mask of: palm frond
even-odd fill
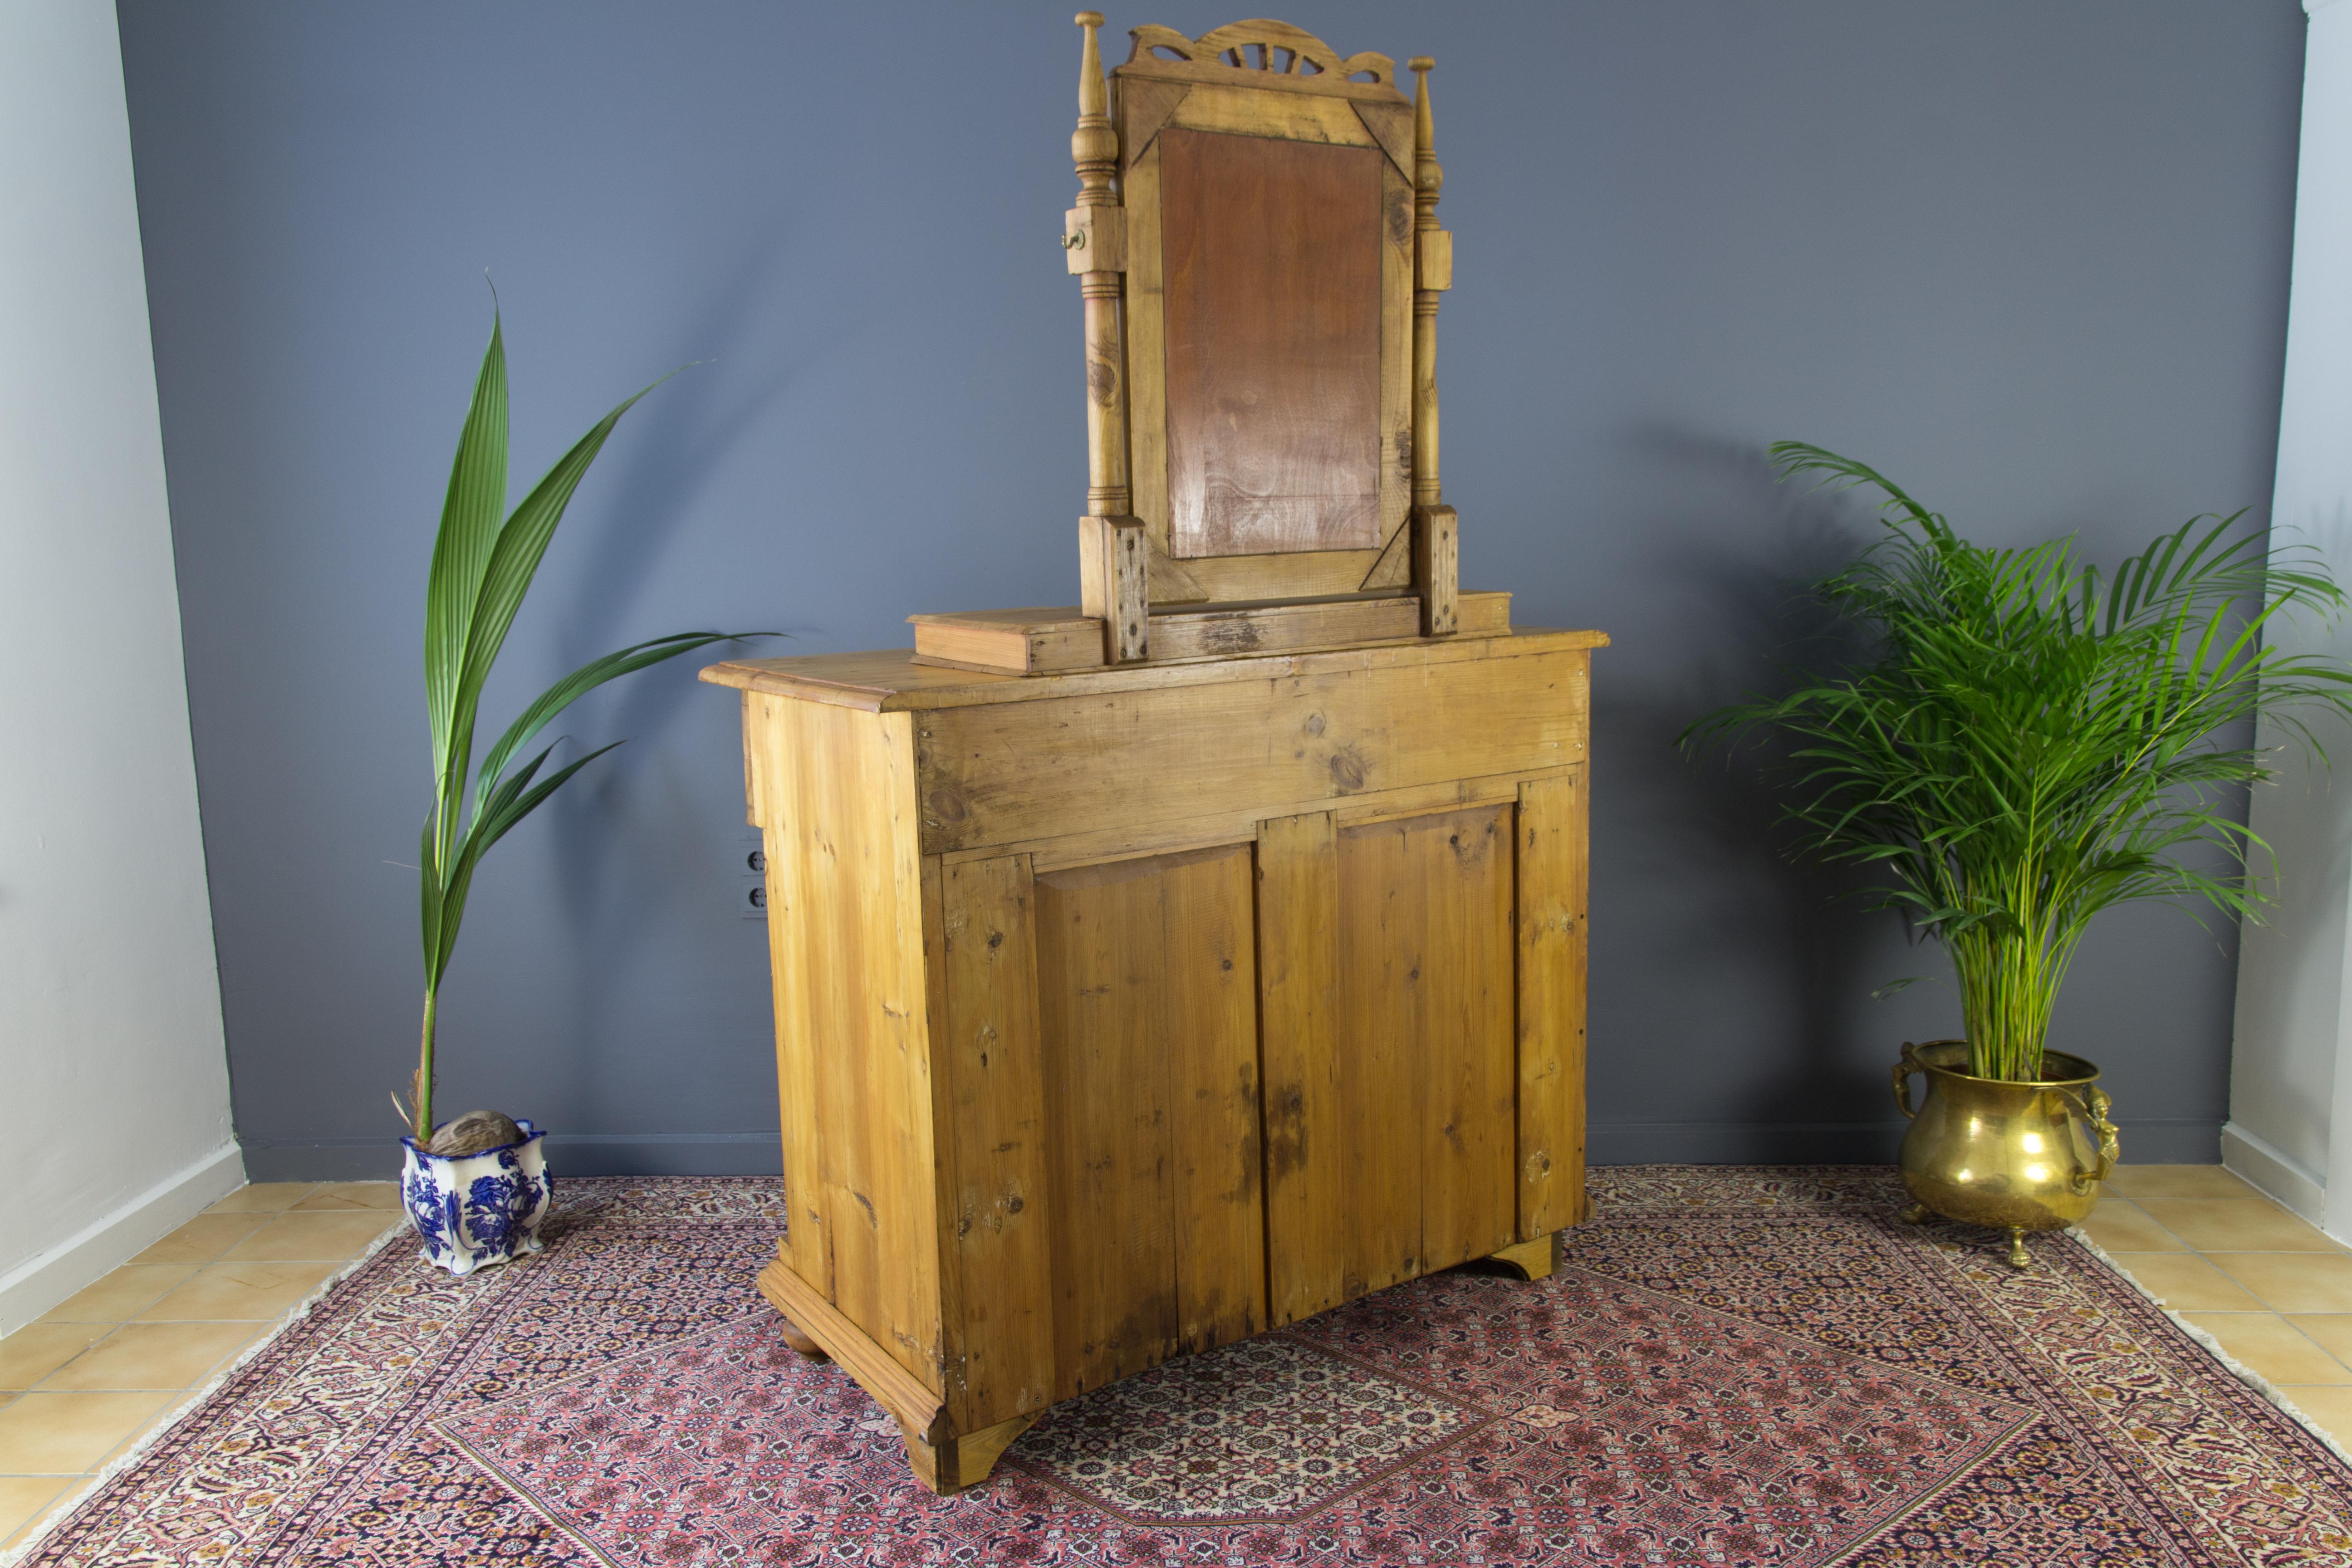
[[[1945,945],[1955,964],[1976,1072],[2018,1078],[2038,1072],[2053,1000],[2090,919],[2120,903],[2150,898],[2191,901],[2238,918],[2257,913],[2264,893],[2249,865],[2268,847],[2221,806],[2238,790],[2270,777],[2273,757],[2221,740],[2259,714],[2309,744],[2311,712],[2352,716],[2352,673],[2315,656],[2284,653],[2263,640],[2276,617],[2339,615],[2346,596],[2315,559],[2288,549],[2268,554],[2237,513],[2192,519],[2108,572],[2076,561],[2069,540],[2011,549],[1979,548],[1875,469],[1813,446],[1780,442],[1770,451],[1782,478],[1818,473],[1830,488],[1875,487],[1887,533],[1821,587],[1880,651],[1868,665],[1704,715],[1680,739],[1686,750],[1729,743],[1752,731],[1788,739],[1779,764],[1799,847],[1827,859],[1877,869],[1875,900]],[[2218,856],[2228,874],[2201,868]]]
[[[772,634],[682,633],[658,637],[592,660],[547,689],[507,729],[476,773],[471,759],[481,693],[568,503],[622,416],[661,383],[656,382],[612,409],[556,463],[509,515],[505,509],[508,460],[507,384],[501,327],[496,315],[453,466],[427,579],[425,658],[436,802],[423,831],[420,864],[420,921],[425,990],[419,1061],[405,1114],[419,1140],[431,1136],[437,993],[454,951],[476,870],[488,850],[588,763],[620,742],[602,746],[540,778],[551,744],[509,773],[509,760],[579,697],[609,680],[716,642]],[[473,779],[471,816],[465,816],[469,774]]]

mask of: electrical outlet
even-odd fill
[[[767,859],[761,830],[747,825],[735,848],[736,891],[735,898],[738,916],[742,919],[764,921],[768,915],[766,881]]]

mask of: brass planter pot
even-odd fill
[[[1905,1184],[1917,1204],[1902,1217],[1916,1224],[1932,1214],[2010,1231],[2009,1264],[2021,1269],[2031,1262],[2022,1240],[2026,1231],[2063,1228],[2089,1215],[2117,1158],[2117,1131],[2106,1117],[2111,1099],[2096,1087],[2097,1067],[2081,1058],[2055,1051],[2044,1053],[2045,1079],[2030,1082],[1971,1077],[1967,1042],[1948,1040],[1916,1046],[1906,1042],[1893,1078],[1894,1093],[1910,1124],[1898,1156]],[[1925,1099],[1916,1111],[1910,1104],[1909,1079],[1916,1073],[1927,1078]]]

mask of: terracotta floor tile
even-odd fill
[[[310,1259],[343,1260],[358,1256],[394,1223],[405,1223],[405,1215],[379,1208],[350,1211],[287,1213],[277,1216],[226,1251],[222,1262]]]
[[[72,1483],[67,1477],[0,1477],[0,1539],[5,1539],[51,1510],[51,1506]]]
[[[2190,1253],[2111,1253],[2116,1263],[2166,1306],[2177,1310],[2257,1310],[2263,1304],[2202,1258]]]
[[[2147,1215],[2200,1251],[2291,1251],[2340,1253],[2343,1249],[2317,1229],[2271,1202],[2211,1199],[2143,1199],[2138,1204]]]
[[[2153,1199],[2235,1198],[2240,1199],[2260,1198],[2263,1194],[2221,1165],[2123,1164],[2116,1167],[2105,1183],[2110,1191],[2139,1204]]]
[[[398,1182],[387,1180],[379,1182],[322,1183],[292,1207],[298,1212],[326,1210],[376,1209],[397,1210],[402,1206]]]
[[[21,1391],[36,1384],[110,1331],[110,1325],[100,1323],[36,1323],[27,1325],[0,1341],[0,1389]]]
[[[308,1183],[250,1184],[216,1202],[205,1210],[205,1214],[279,1213],[289,1208],[313,1190],[316,1184]]]
[[[2279,1392],[2306,1415],[2315,1421],[2339,1444],[2352,1447],[2352,1386],[2279,1384]]]
[[[149,1322],[202,1320],[271,1321],[296,1306],[341,1266],[331,1260],[301,1262],[249,1261],[215,1263],[197,1271],[183,1285],[138,1315],[137,1321]]]
[[[2245,1287],[2273,1310],[2290,1313],[2352,1313],[2352,1257],[2342,1253],[2228,1252],[2206,1254],[2212,1263]]]
[[[117,1268],[37,1320],[41,1322],[119,1322],[129,1319],[190,1278],[196,1270],[186,1265],[125,1265]]]
[[[2352,1365],[2352,1313],[2340,1314],[2290,1314],[2289,1319],[2299,1330],[2348,1365]]]
[[[228,1247],[269,1222],[270,1215],[263,1214],[204,1214],[184,1224],[131,1259],[132,1264],[178,1264],[199,1265],[216,1260]]]
[[[191,1397],[187,1391],[174,1391],[167,1396],[163,1408],[141,1423],[109,1452],[93,1469],[111,1464],[149,1441],[155,1430],[173,1417]]]
[[[186,1390],[205,1377],[214,1368],[263,1331],[264,1325],[252,1321],[175,1321],[124,1325],[102,1342],[56,1372],[38,1386],[47,1390]]]
[[[2188,1244],[2152,1219],[2146,1212],[2127,1201],[2109,1195],[2080,1226],[2100,1247],[2108,1251],[2185,1252],[2190,1250]]]
[[[90,1468],[175,1396],[162,1392],[35,1392],[26,1394],[0,1412],[0,1475],[76,1475]]]
[[[2212,1335],[2231,1356],[2258,1374],[2276,1384],[2352,1384],[2352,1371],[2304,1334],[2289,1320],[2271,1312],[2193,1312],[2181,1314],[2188,1321]]]
[[[79,1501],[94,1484],[89,1477],[9,1478],[58,1488],[47,1502],[37,1507],[26,1521],[0,1540],[0,1552],[12,1551],[26,1544],[57,1523],[70,1508]]]

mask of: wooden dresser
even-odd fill
[[[1175,1355],[1206,1349],[1444,1267],[1496,1254],[1549,1274],[1552,1234],[1581,1218],[1589,661],[1598,633],[1521,631],[1514,635],[1020,678],[913,665],[907,651],[721,663],[702,679],[742,689],[748,801],[765,839],[790,1237],[760,1283],[798,1330],[843,1363],[903,1426],[917,1472],[941,1491],[971,1483],[1045,1407]]]
[[[1459,590],[1460,518],[1442,498],[1435,322],[1454,273],[1423,58],[1410,102],[1387,55],[1346,55],[1282,22],[1243,21],[1198,37],[1145,26],[1108,82],[1087,12],[1072,155],[1080,187],[1061,245],[1082,301],[1088,472],[1075,606],[917,615],[911,650],[721,663],[702,678],[741,689],[750,816],[764,834],[790,1236],[760,1281],[803,1352],[833,1356],[898,1421],[917,1476],[943,1493],[982,1480],[1008,1443],[1055,1402],[1434,1270],[1488,1258],[1531,1279],[1550,1273],[1555,1233],[1582,1219],[1588,709],[1592,631],[1513,631],[1507,594]]]

